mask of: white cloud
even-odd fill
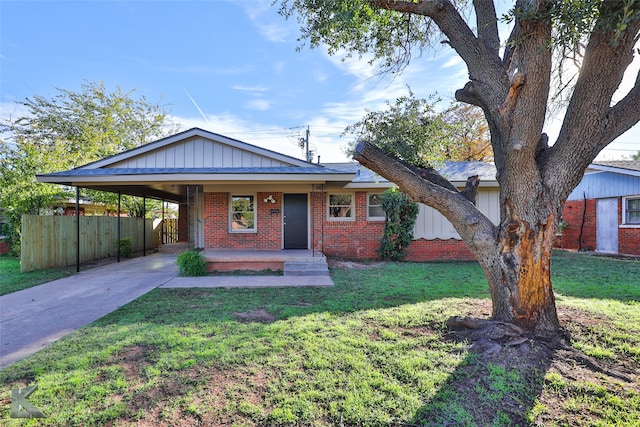
[[[269,124],[261,123],[254,120],[246,120],[232,114],[225,113],[214,115],[208,115],[206,120],[200,118],[171,116],[172,120],[181,125],[182,130],[198,127],[206,130],[300,159],[304,158],[302,151],[298,145],[299,138],[303,136],[304,129],[291,130]],[[343,162],[349,160],[342,152],[343,141],[338,137],[343,128],[334,122],[321,116],[317,119],[312,119],[310,123],[311,135],[310,140],[312,145],[316,147],[317,153],[321,155],[322,162]]]
[[[284,61],[276,61],[272,66],[273,69],[275,74],[278,75],[282,74],[286,65],[286,62]]]
[[[253,92],[265,92],[269,91],[269,88],[262,86],[257,85],[255,86],[251,86],[236,85],[232,86],[232,89],[240,91]]]
[[[329,76],[326,72],[319,70],[314,70],[313,73],[314,80],[319,83],[323,83],[327,81],[329,77]]]
[[[243,8],[248,18],[262,36],[268,41],[275,43],[284,43],[290,41],[295,27],[290,24],[282,17],[276,13],[271,1],[258,0],[254,0],[249,2],[243,1],[232,1]]]
[[[270,102],[264,99],[253,99],[255,100],[248,101],[245,105],[246,108],[255,110],[264,111],[268,110],[272,107],[271,106]]]

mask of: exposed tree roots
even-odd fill
[[[508,354],[509,358],[520,355],[523,361],[529,359],[533,365],[548,365],[552,359],[559,358],[572,361],[594,372],[609,376],[628,383],[635,382],[633,373],[626,374],[610,367],[605,367],[595,359],[570,345],[571,339],[567,331],[562,331],[555,336],[536,336],[511,323],[471,317],[464,317],[454,316],[447,320],[447,327],[451,330],[450,337],[455,340],[468,342],[471,350],[487,362],[498,361]]]

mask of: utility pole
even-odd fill
[[[310,150],[309,146],[309,142],[310,130],[308,125],[306,131],[304,138],[300,138],[299,145],[304,151],[305,149],[305,158],[307,162],[312,162],[313,156],[314,153]]]

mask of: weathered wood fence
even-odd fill
[[[21,251],[21,268],[23,272],[49,268],[65,267],[76,265],[76,216],[49,216],[23,215],[22,220]],[[117,236],[118,218],[105,216],[80,216],[80,264],[117,255]],[[120,218],[120,239],[130,238],[132,252],[143,252],[143,226],[146,227],[146,250],[152,250],[159,246],[160,234],[159,227],[154,230],[154,221],[150,219],[132,218]]]

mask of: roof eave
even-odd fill
[[[355,174],[305,174],[287,173],[259,174],[241,174],[226,173],[222,174],[151,174],[144,175],[136,174],[102,175],[96,176],[90,175],[86,176],[69,174],[70,175],[36,175],[37,182],[62,184],[75,186],[85,184],[99,185],[100,183],[111,184],[121,183],[129,185],[134,184],[142,185],[156,183],[189,184],[201,184],[227,182],[261,182],[268,181],[272,183],[279,182],[301,182],[310,183],[333,182],[349,182],[353,180]]]
[[[632,176],[640,176],[640,171],[612,166],[602,165],[596,164],[592,164],[588,166],[586,173],[590,171],[603,172],[608,172]]]

